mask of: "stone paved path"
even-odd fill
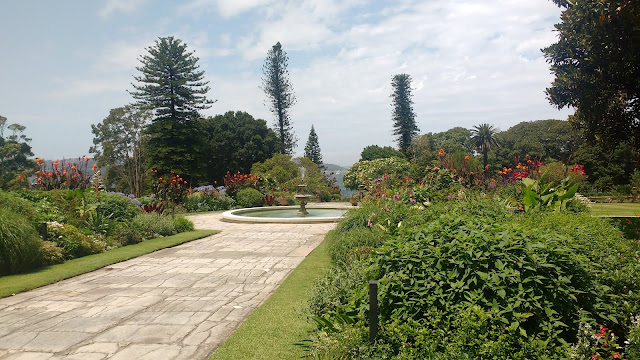
[[[120,263],[64,281],[0,300],[0,359],[136,359],[206,359],[246,318],[255,309],[267,298],[282,281],[321,240],[335,224],[245,224],[221,222],[219,214],[203,214],[190,217],[198,229],[220,229],[222,233]]]

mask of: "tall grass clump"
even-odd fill
[[[29,220],[24,216],[10,210],[4,208],[0,208],[0,275],[6,275],[13,274],[31,269],[39,265],[40,261],[40,251],[42,243],[37,232]]]

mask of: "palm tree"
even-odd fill
[[[488,168],[488,152],[492,150],[492,146],[496,147],[500,147],[500,141],[496,136],[498,129],[493,126],[486,123],[477,126],[473,126],[471,130],[472,135],[471,140],[476,149],[483,154],[483,164],[486,175]]]

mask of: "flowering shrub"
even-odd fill
[[[234,205],[234,200],[230,197],[226,195],[226,188],[223,186],[216,187],[212,185],[196,187],[193,192],[189,194],[185,197],[183,205],[187,211],[213,211],[230,209]]]
[[[156,195],[156,198],[175,204],[182,202],[182,200],[187,192],[187,185],[186,181],[172,171],[168,175],[166,178],[158,175],[157,170],[150,169],[153,176],[152,187]]]
[[[67,224],[63,224],[56,222],[47,222],[48,237],[47,239],[55,243],[58,247],[62,248],[65,259],[71,259],[105,251],[107,245],[103,238],[99,235],[83,235],[75,226]]]
[[[90,174],[88,170],[88,162],[91,159],[84,155],[77,162],[72,162],[65,160],[61,162],[57,160],[52,163],[49,169],[43,159],[37,157],[36,162],[40,168],[36,171],[36,175],[35,179],[37,187],[43,190],[62,189],[74,189],[78,188],[83,189],[88,187],[91,182],[92,173]],[[98,167],[94,164],[91,170],[95,171]]]
[[[618,339],[613,332],[609,329],[599,324],[599,331],[595,331],[589,323],[581,322],[579,326],[578,337],[577,343],[570,347],[568,356],[572,359],[587,359],[596,360],[623,359],[622,347],[617,344]]]
[[[258,190],[261,188],[260,183],[261,177],[250,174],[242,174],[238,171],[237,173],[233,174],[229,172],[225,175],[223,180],[226,191],[230,196],[234,196],[241,190],[247,188],[252,188]]]
[[[394,178],[399,175],[408,174],[410,170],[410,165],[407,160],[394,157],[390,158],[375,159],[370,161],[360,161],[354,164],[344,175],[343,179],[345,188],[355,190],[362,186],[368,186],[377,179],[381,179],[385,175]]]

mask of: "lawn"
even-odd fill
[[[210,358],[210,360],[233,359],[300,359],[304,352],[303,348],[294,344],[310,337],[310,333],[315,327],[306,317],[307,300],[315,279],[322,275],[324,269],[330,267],[330,260],[327,248],[327,242],[323,241],[320,245],[303,260],[293,271],[266,302],[251,314],[249,318],[232,334]]]
[[[166,237],[162,237],[149,240],[133,245],[118,248],[101,253],[70,260],[63,263],[43,268],[27,273],[0,277],[0,299],[17,293],[26,291],[99,269],[99,268],[130,259],[162,249],[179,245],[183,243],[202,238],[216,233],[219,231],[205,230],[197,230]]]
[[[591,213],[595,216],[624,217],[629,217],[640,216],[640,203],[592,203],[591,206]]]

